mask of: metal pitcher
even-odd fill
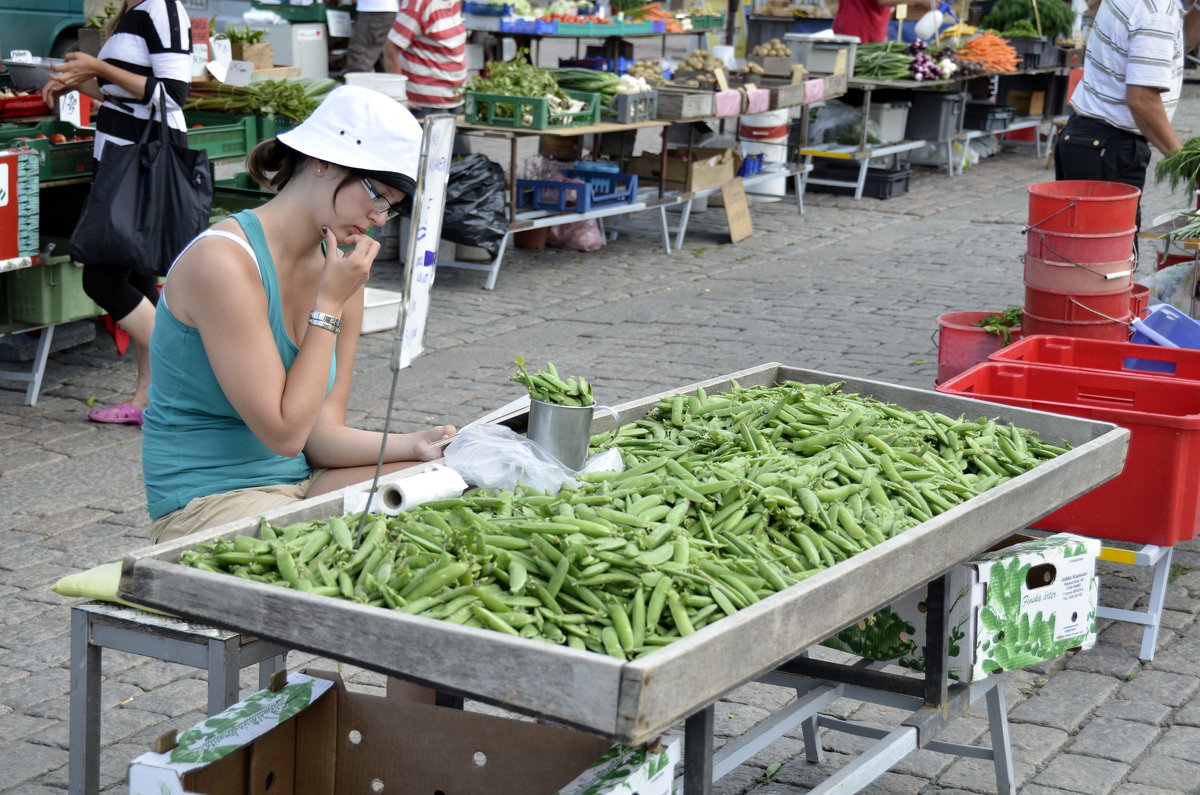
[[[608,411],[619,422],[619,414],[607,406],[570,406],[547,403],[531,398],[527,433],[527,437],[543,447],[565,467],[573,471],[580,471],[586,460],[594,410]]]

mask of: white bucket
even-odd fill
[[[739,121],[739,136],[744,154],[763,154],[764,172],[768,172],[777,167],[770,164],[785,164],[787,152],[789,108],[742,116]],[[764,180],[753,185],[749,191],[757,197],[785,197],[787,190],[787,175],[782,175],[776,178]]]
[[[378,91],[395,100],[402,101],[407,99],[406,88],[407,78],[403,76],[389,73],[367,72],[350,72],[343,75],[346,84],[359,86]]]

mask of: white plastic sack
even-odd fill
[[[463,428],[445,449],[445,464],[456,471],[469,483],[478,487],[511,490],[519,485],[552,494],[565,486],[575,487],[579,485],[571,471],[565,468],[543,447],[502,425],[478,424]]]

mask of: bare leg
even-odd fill
[[[137,370],[137,381],[134,393],[129,403],[143,410],[148,407],[148,391],[151,381],[149,346],[155,319],[155,307],[148,299],[144,299],[125,317],[118,319],[120,326],[130,334],[134,347]]]

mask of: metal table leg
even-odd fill
[[[1153,659],[1162,617],[1173,551],[1173,547],[1163,547],[1145,544],[1140,550],[1129,550],[1120,548],[1102,547],[1099,559],[1129,565],[1150,566],[1154,568],[1147,610],[1143,612],[1101,606],[1097,608],[1097,618],[1104,618],[1140,624],[1144,626],[1139,658],[1148,662]]]
[[[100,702],[101,650],[90,643],[90,616],[80,611],[71,611],[71,637],[69,737],[68,792],[72,795],[92,795],[99,790]]]
[[[713,737],[715,705],[711,704],[686,719],[683,759],[684,772],[683,781],[683,790],[686,795],[711,795],[713,780]]]

